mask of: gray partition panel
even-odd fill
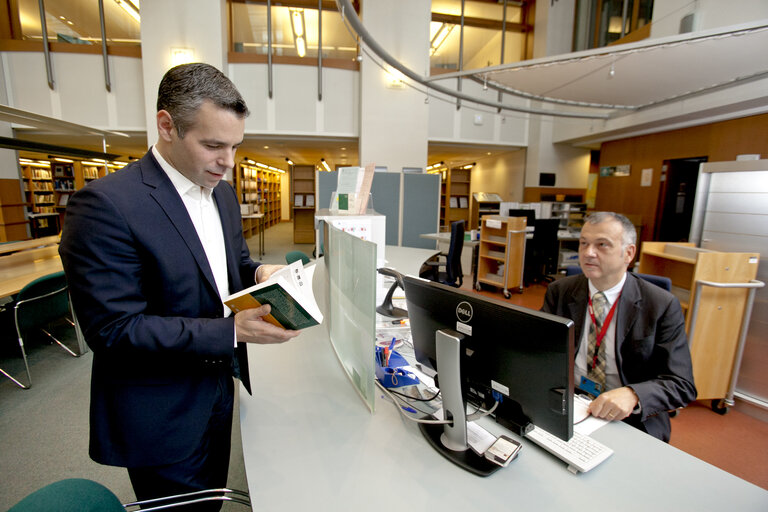
[[[402,246],[432,249],[436,246],[433,240],[422,239],[419,235],[426,233],[436,233],[439,229],[440,174],[413,174],[407,173],[402,175],[404,180],[404,194]]]
[[[400,215],[400,173],[375,172],[371,188],[371,193],[373,200],[373,207],[376,212],[386,216],[386,245],[399,245],[399,238],[398,234]],[[318,209],[329,208],[332,194],[336,191],[338,174],[334,172],[319,172],[318,177]],[[322,237],[322,230],[320,236]]]
[[[400,173],[395,173],[375,172],[372,183],[372,197],[374,210],[378,213],[386,216],[386,245],[399,245],[400,196]]]

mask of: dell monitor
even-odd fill
[[[451,424],[443,425],[420,424],[421,430],[433,446],[451,461],[478,475],[486,475],[499,467],[466,449],[466,403],[470,402],[487,409],[499,402],[494,411],[496,422],[523,436],[535,425],[566,441],[573,436],[573,371],[574,349],[573,324],[571,320],[407,275],[404,282],[414,350],[418,362],[437,372],[438,386],[441,392],[445,419],[453,420]]]

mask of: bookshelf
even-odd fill
[[[316,196],[315,169],[313,165],[294,165],[292,168],[291,179],[292,201],[292,210],[294,225],[294,243],[300,243],[315,244],[315,239],[314,215],[316,207]]]
[[[243,233],[245,238],[249,238],[258,234],[259,222],[263,223],[264,230],[281,221],[280,202],[281,195],[280,186],[280,173],[245,163],[241,163],[236,166],[234,177],[234,185],[240,204],[244,206],[243,213],[264,213],[264,219],[243,218]]]
[[[26,201],[22,198],[22,191],[18,179],[0,179],[0,242],[5,242],[17,240],[24,240],[29,238],[27,227],[29,221],[25,216]]]
[[[488,285],[498,288],[502,288],[505,297],[510,298],[511,294],[509,290],[513,288],[523,291],[523,272],[525,249],[525,235],[527,220],[523,217],[511,217],[495,215],[486,215],[481,218],[481,235],[479,247],[476,290],[480,291],[483,285]]]
[[[448,230],[452,222],[460,220],[465,220],[465,226],[470,226],[470,210],[469,206],[470,198],[470,173],[471,169],[461,168],[453,168],[442,172],[441,189],[440,224],[441,231]]]

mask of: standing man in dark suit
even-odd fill
[[[696,398],[690,354],[687,342],[684,319],[678,299],[666,291],[626,271],[636,253],[636,233],[633,224],[623,215],[606,212],[592,213],[586,218],[580,235],[579,260],[583,274],[564,278],[549,284],[542,310],[574,320],[577,355],[574,368],[574,379],[578,387],[596,397],[588,409],[593,416],[612,420],[622,420],[668,443],[671,429],[667,411],[684,406]]]
[[[299,333],[280,329],[261,318],[269,312],[269,305],[231,315],[221,298],[266,279],[280,266],[261,265],[251,260],[242,232],[240,210],[234,189],[221,179],[234,168],[235,152],[243,140],[247,106],[234,85],[214,67],[198,63],[172,67],[161,80],[157,104],[158,142],[139,160],[83,188],[70,199],[60,250],[76,314],[93,354],[90,420],[90,455],[98,463],[126,467],[138,500],[226,486],[229,460],[234,391],[233,374],[242,373],[244,387],[249,391],[244,343],[283,343]]]

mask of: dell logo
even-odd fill
[[[456,314],[457,318],[460,322],[467,323],[472,319],[473,313],[472,305],[465,301],[463,301],[457,305],[456,310]]]

